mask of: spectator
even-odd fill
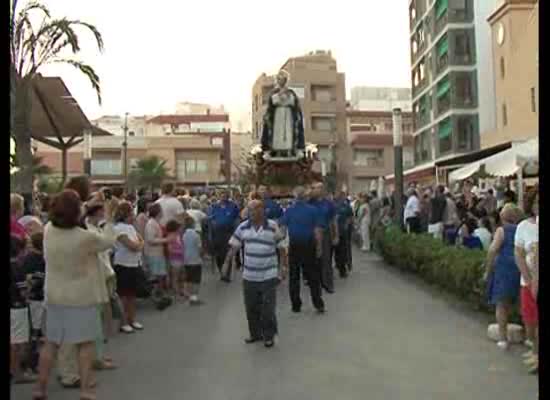
[[[200,235],[202,232],[202,227],[204,219],[208,217],[201,209],[201,205],[199,201],[193,198],[190,203],[190,210],[187,211],[187,214],[192,217],[195,223],[194,228]]]
[[[494,193],[493,189],[488,189],[488,190],[485,197],[483,201],[483,205],[488,214],[489,215],[490,215],[497,210],[497,200],[495,196],[494,197]]]
[[[162,211],[162,216],[160,220],[160,224],[164,227],[169,221],[173,220],[177,220],[182,217],[185,211],[183,206],[181,202],[174,196],[175,188],[173,183],[165,183],[162,187],[162,196],[154,203],[158,203],[161,207]]]
[[[143,325],[136,321],[136,295],[138,280],[138,270],[141,259],[141,252],[144,242],[135,229],[132,223],[134,218],[133,211],[131,204],[127,202],[121,202],[118,206],[115,215],[115,224],[114,229],[118,237],[115,245],[114,262],[114,269],[116,274],[117,284],[117,290],[122,302],[127,323],[121,327],[121,331],[125,333],[132,333],[136,330],[143,330]]]
[[[477,228],[477,221],[472,218],[467,218],[460,228],[461,242],[462,246],[471,249],[477,249],[482,250],[483,248],[481,241],[478,237],[474,236],[474,232]]]
[[[538,323],[538,309],[537,305],[538,289],[538,263],[539,229],[537,221],[539,214],[539,208],[538,189],[528,197],[526,204],[526,211],[528,218],[524,220],[518,225],[515,237],[515,257],[517,265],[521,274],[521,310],[522,316],[526,330],[527,338],[533,342],[533,350],[527,361],[530,368],[529,373],[538,373],[538,352],[539,346]]]
[[[24,198],[20,195],[13,192],[10,196],[10,234],[24,241],[28,240],[28,235],[25,229],[18,220],[24,215]]]
[[[175,299],[180,301],[191,296],[184,289],[180,284],[182,276],[184,273],[184,250],[182,240],[182,226],[177,220],[172,220],[167,223],[166,228],[167,249],[168,263],[170,267],[172,288]]]
[[[185,276],[184,293],[190,294],[190,305],[199,305],[203,303],[199,298],[199,290],[201,282],[202,272],[202,247],[200,234],[194,229],[195,223],[195,219],[188,214],[184,219],[184,231],[182,239],[183,243],[183,249]]]
[[[457,230],[459,222],[456,203],[452,196],[450,192],[446,192],[446,204],[443,221],[444,221],[444,234],[446,242],[451,245],[454,245],[456,241]]]
[[[95,357],[94,368],[100,370],[115,369],[116,367],[111,358],[105,355],[104,346],[106,338],[105,332],[108,332],[111,325],[111,310],[110,301],[109,282],[114,279],[115,273],[111,265],[110,254],[110,250],[99,252],[97,260],[100,279],[97,283],[98,291],[101,297],[101,302],[97,307],[99,317],[102,324],[101,328],[97,333],[95,344]],[[92,200],[87,205],[86,223],[87,229],[91,232],[95,232],[102,235],[103,231],[99,224],[104,220],[104,206],[103,202],[96,200]]]
[[[357,220],[359,223],[359,227],[361,235],[361,241],[362,245],[361,249],[363,252],[367,252],[371,250],[370,235],[370,221],[371,223],[370,214],[370,210],[369,206],[368,197],[366,194],[361,194],[359,202],[360,203],[359,208],[357,214]]]
[[[407,193],[408,199],[404,211],[404,219],[407,229],[408,233],[421,233],[421,228],[419,214],[420,216],[420,206],[416,190],[411,188]]]
[[[512,306],[518,298],[519,294],[520,275],[514,257],[514,238],[516,233],[518,216],[518,211],[513,205],[506,205],[501,212],[501,218],[503,225],[496,230],[494,239],[490,246],[487,258],[485,278],[488,283],[488,291],[489,303],[496,306],[496,318],[499,328],[499,338],[497,345],[504,350],[508,348],[507,331],[508,320]]]
[[[81,202],[77,194],[71,190],[65,190],[54,198],[50,212],[50,221],[44,231],[44,251],[47,270],[45,285],[46,290],[45,294],[47,311],[46,318],[46,342],[43,346],[40,356],[39,373],[39,381],[32,398],[45,398],[50,372],[58,347],[63,344],[76,345],[79,366],[81,386],[81,399],[95,398],[93,391],[92,366],[95,338],[101,326],[96,307],[102,302],[97,290],[97,283],[100,279],[97,266],[97,253],[108,249],[116,242],[111,223],[107,223],[103,235],[80,228]]]
[[[145,237],[145,228],[148,221],[148,215],[149,209],[152,203],[145,198],[140,198],[137,204],[137,215],[135,223],[135,227],[137,231],[141,237]]]
[[[162,210],[160,204],[156,203],[150,206],[149,211],[149,219],[145,227],[144,234],[144,249],[145,263],[153,276],[159,280],[161,290],[166,291],[168,290],[168,285],[167,281],[168,269],[167,261],[165,255],[164,247],[168,241],[165,237],[164,239],[163,229],[160,223],[162,216]]]
[[[27,283],[24,271],[18,261],[19,257],[25,246],[24,241],[19,237],[15,236],[11,236],[10,245],[10,377],[14,379],[14,383],[18,384],[31,383],[36,381],[36,377],[27,372],[21,371],[21,362],[22,350],[29,340],[30,330],[28,315],[28,306],[26,296]]]
[[[447,201],[444,193],[446,189],[441,185],[439,185],[436,190],[435,195],[430,201],[430,211],[428,231],[429,234],[433,235],[434,238],[441,240],[443,239],[444,227],[444,220],[445,212],[447,205]]]
[[[478,228],[474,231],[474,235],[478,237],[483,245],[483,249],[488,251],[491,244],[492,238],[492,231],[491,222],[489,217],[485,217],[480,220]]]

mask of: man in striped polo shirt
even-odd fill
[[[265,347],[272,347],[274,343],[273,337],[277,332],[276,307],[276,288],[280,281],[285,279],[288,269],[287,244],[281,231],[276,222],[266,219],[264,213],[264,203],[260,200],[252,200],[248,205],[249,219],[240,224],[229,241],[231,248],[224,264],[222,274],[229,269],[230,264],[237,251],[244,245],[243,281],[245,305],[250,335],[244,343],[253,343],[263,339]],[[279,250],[281,267],[280,269],[276,251]]]

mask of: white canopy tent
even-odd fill
[[[466,179],[473,175],[483,167],[485,173],[492,176],[501,177],[507,177],[517,175],[519,185],[522,187],[524,173],[531,175],[538,175],[539,151],[539,140],[536,138],[514,145],[509,149],[472,163],[456,170],[449,174],[449,180],[452,182]],[[519,194],[519,203],[523,204],[523,194],[520,189]]]

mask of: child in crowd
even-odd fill
[[[30,250],[23,260],[22,269],[26,277],[29,290],[28,296],[31,320],[31,360],[30,365],[33,370],[37,369],[39,355],[38,350],[38,343],[42,335],[44,311],[44,307],[43,303],[44,299],[45,263],[43,252],[43,232],[36,232],[30,236],[31,247]]]
[[[185,290],[180,283],[180,279],[184,271],[184,250],[181,233],[182,228],[180,223],[174,220],[170,220],[166,225],[166,236],[168,240],[167,247],[168,262],[170,266],[172,287],[175,299],[180,301],[190,296]]]
[[[185,273],[185,280],[184,291],[190,294],[190,305],[198,305],[203,303],[199,299],[199,289],[201,281],[202,271],[202,262],[203,248],[201,244],[201,238],[199,233],[194,229],[195,223],[194,219],[190,216],[185,216],[184,223],[185,230],[182,237],[183,241]]]
[[[10,382],[13,377],[15,384],[33,383],[37,379],[31,374],[21,370],[21,358],[22,352],[26,344],[28,344],[30,335],[29,313],[27,301],[27,285],[25,273],[21,265],[18,261],[18,257],[25,247],[25,241],[12,235],[10,243],[10,347]]]

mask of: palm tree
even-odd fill
[[[34,78],[38,75],[43,66],[60,63],[70,65],[84,74],[89,80],[97,95],[98,101],[101,105],[100,79],[91,66],[75,58],[80,52],[80,39],[75,29],[82,28],[91,32],[97,44],[99,51],[103,51],[103,38],[96,27],[88,23],[77,20],[70,20],[66,18],[52,18],[49,9],[38,1],[29,1],[18,10],[18,0],[12,0],[11,4],[10,27],[10,72],[12,117],[11,133],[16,145],[16,159],[20,168],[16,182],[16,190],[29,199],[32,199],[33,178],[30,123],[32,114],[31,105],[31,96]],[[33,22],[42,20],[39,24]]]
[[[131,187],[146,187],[152,190],[159,188],[164,180],[169,177],[166,165],[167,161],[157,156],[153,155],[139,160],[135,168],[129,173],[129,182]]]

